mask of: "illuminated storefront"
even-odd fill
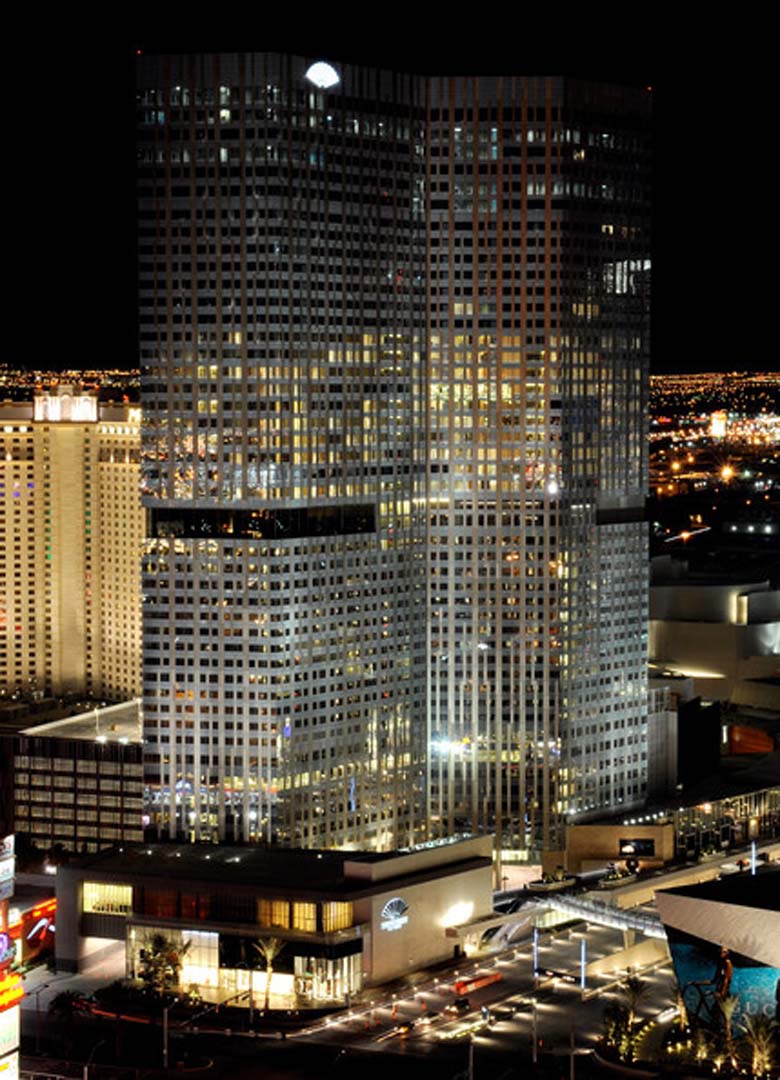
[[[266,996],[266,942],[278,941],[268,997],[272,1008],[340,1003],[366,986],[379,983],[453,955],[446,929],[456,923],[492,911],[491,837],[465,837],[460,840],[379,855],[373,853],[182,845],[129,845],[73,861],[57,873],[58,912],[57,970],[85,970],[93,956],[113,943],[124,943],[127,973],[137,979],[156,937],[162,936],[177,959],[179,987],[213,1002],[240,999],[235,1003],[263,1007]]]

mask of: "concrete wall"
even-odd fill
[[[617,825],[609,824],[575,824],[567,827],[566,867],[570,872],[577,873],[603,866],[609,862],[623,862],[625,858],[620,852],[620,841],[626,839],[652,839],[655,843],[655,855],[651,857],[637,857],[641,867],[663,865],[674,858],[674,826],[670,824]]]
[[[780,686],[772,683],[764,683],[743,681],[736,685],[730,699],[733,704],[749,706],[754,708],[774,710],[780,712]],[[775,667],[780,669],[780,657],[775,663]],[[780,671],[776,670],[770,674],[779,675]]]
[[[712,584],[692,582],[685,567],[658,558],[652,562],[652,583],[650,593],[649,658],[669,671],[695,678],[695,693],[720,700],[728,700],[741,680],[756,677],[750,669],[763,658],[780,658],[780,591],[771,589],[768,581]]]
[[[451,956],[456,942],[446,936],[446,923],[465,922],[492,912],[492,867],[486,866],[411,886],[404,886],[355,902],[356,923],[370,922],[373,930],[364,938],[364,969],[368,984],[376,984]],[[382,910],[387,901],[398,896],[408,905],[405,924],[397,929],[382,929]],[[472,909],[464,908],[457,918],[457,905],[472,904]]]
[[[661,799],[674,790],[678,780],[678,717],[676,699],[668,687],[651,685],[649,689],[648,728],[648,768],[647,789],[648,799]]]
[[[745,625],[726,623],[692,622],[669,620],[651,620],[649,626],[649,655],[651,660],[671,671],[692,677],[697,695],[728,701],[741,679],[775,675],[780,669],[780,622],[756,623]]]
[[[773,590],[764,592],[752,592],[747,597],[748,621],[752,623],[765,622],[775,622],[780,620],[780,591]]]
[[[739,597],[749,593],[766,591],[770,587],[767,581],[748,584],[719,584],[715,585],[682,583],[670,585],[652,585],[650,591],[650,619],[671,619],[698,622],[736,622],[739,615]]]
[[[64,865],[57,868],[56,880],[57,914],[55,941],[55,958],[57,971],[79,971],[80,941],[80,919],[83,888],[81,880]]]
[[[624,976],[628,968],[635,970],[670,959],[670,953],[666,939],[648,938],[617,952],[612,953],[586,964],[586,973],[587,977],[609,975]]]

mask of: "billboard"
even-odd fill
[[[13,834],[0,838],[0,900],[8,899],[13,896],[14,888],[15,860],[15,839]]]
[[[0,1080],[19,1080],[19,1059],[18,1052],[14,1052],[6,1057],[0,1059]]]
[[[780,1021],[780,968],[768,966],[731,950],[667,925],[666,929],[676,977],[690,1018],[708,1026],[717,1027],[722,1024],[722,1015],[719,1003],[727,997],[735,997],[737,1002],[732,1021],[737,1024],[745,1018],[760,1015]]]
[[[20,1005],[15,1006],[0,1013],[0,1056],[18,1049],[20,1038]]]
[[[14,972],[8,972],[0,977],[0,1013],[18,1004],[24,996],[24,991],[22,983],[22,977],[18,974]]]

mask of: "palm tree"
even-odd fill
[[[612,1002],[604,1011],[605,1037],[607,1044],[613,1047],[621,1058],[630,1062],[634,1060],[636,1048],[644,1025],[639,1024],[637,1014],[638,1004],[647,991],[647,986],[638,976],[628,975],[620,985],[622,1000]]]
[[[778,1026],[776,1021],[760,1014],[755,1016],[747,1016],[743,1019],[745,1040],[751,1055],[751,1071],[756,1076],[768,1072],[772,1067],[774,1033]]]
[[[629,1013],[626,1005],[618,1001],[613,1001],[604,1009],[603,1016],[605,1031],[605,1043],[614,1050],[620,1058],[628,1058],[631,1045],[631,1036],[629,1026]]]
[[[67,1053],[72,1049],[74,1040],[73,1034],[75,1025],[90,1012],[90,1006],[87,998],[82,992],[72,991],[62,991],[53,998],[48,1007],[48,1016],[61,1024],[63,1039]]]
[[[271,938],[260,939],[257,943],[252,943],[255,950],[262,956],[265,961],[266,967],[266,979],[264,1011],[268,1013],[270,1005],[270,992],[271,980],[273,972],[273,963],[285,946],[285,942],[280,939],[271,937]]]
[[[647,992],[647,985],[638,977],[634,975],[628,975],[621,985],[621,989],[624,996],[628,1013],[628,1021],[629,1029],[633,1028],[637,1020],[637,1008],[640,1002]]]
[[[58,993],[49,1004],[48,1013],[51,1017],[65,1023],[70,1024],[90,1011],[89,1001],[83,993],[70,990]]]
[[[739,1002],[738,995],[727,995],[726,997],[716,999],[722,1016],[726,1056],[731,1063],[732,1067],[736,1067],[736,1058],[732,1026],[732,1020],[734,1012]]]
[[[676,998],[678,1010],[677,1025],[682,1032],[688,1027],[688,1013],[683,992],[679,984],[676,985]]]
[[[115,1039],[115,1056],[117,1061],[121,1059],[123,1037],[122,1009],[128,1004],[128,990],[122,979],[118,979],[107,985],[96,990],[94,996],[98,1005],[103,1007],[107,1012],[112,1012],[116,1018]]]

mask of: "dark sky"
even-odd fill
[[[777,366],[765,324],[773,262],[775,190],[769,160],[776,137],[772,103],[776,93],[754,40],[748,53],[734,37],[728,68],[719,66],[713,44],[723,53],[729,28],[718,29],[719,43],[706,28],[682,28],[669,18],[643,25],[605,16],[603,24],[568,24],[565,8],[545,19],[524,17],[506,26],[454,26],[454,13],[441,6],[431,7],[432,30],[420,30],[417,8],[386,8],[379,22],[376,9],[364,7],[337,20],[269,18],[264,4],[262,25],[247,24],[236,7],[233,30],[214,32],[214,19],[199,21],[177,4],[178,21],[127,16],[111,29],[88,22],[51,25],[34,49],[12,52],[13,106],[7,110],[6,207],[11,276],[1,362],[23,367],[130,367],[136,363],[133,109],[134,50],[276,49],[429,71],[569,74],[654,87],[655,166],[653,371],[768,370]],[[510,18],[491,6],[490,19]]]

